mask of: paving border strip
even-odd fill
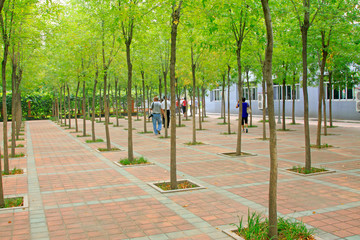
[[[27,153],[28,187],[29,209],[29,218],[31,235],[31,239],[35,239],[40,240],[45,239],[49,239],[49,233],[42,198],[36,165],[33,149],[33,147],[29,122],[26,122],[27,135]]]

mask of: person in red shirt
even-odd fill
[[[185,97],[182,103],[182,108],[184,116],[185,117],[186,117],[187,109],[187,101]]]

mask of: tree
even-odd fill
[[[264,76],[267,84],[267,88],[268,98],[267,97],[269,115],[270,135],[270,146],[269,144],[270,152],[270,173],[269,196],[269,231],[268,235],[269,239],[278,240],[277,215],[277,205],[276,201],[277,197],[277,152],[276,127],[274,109],[273,93],[272,72],[272,65],[273,43],[273,32],[272,27],[270,10],[268,0],[261,0],[262,5],[264,14],[267,36],[267,44],[265,57],[264,72]]]

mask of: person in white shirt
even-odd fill
[[[170,116],[170,104],[171,104],[169,100],[165,97],[163,102],[161,104],[161,109],[163,122],[164,128],[169,128]],[[166,122],[165,121],[165,113],[167,117],[167,126],[165,126]],[[167,106],[166,107],[166,112],[165,109],[165,101]]]

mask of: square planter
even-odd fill
[[[335,170],[331,170],[329,169],[325,171],[321,172],[311,173],[307,174],[295,172],[290,170],[291,169],[280,169],[283,171],[294,174],[300,176],[307,177],[320,175],[333,173],[337,172]]]
[[[191,191],[196,190],[205,189],[207,188],[190,180],[186,179],[181,179],[177,180],[177,183],[181,183],[186,181],[191,183],[192,184],[196,186],[192,188],[179,189],[171,190],[164,190],[157,186],[158,184],[165,183],[170,183],[170,181],[160,182],[152,182],[148,183],[149,185],[161,193],[172,193],[176,192]]]
[[[28,195],[26,194],[17,194],[15,195],[5,195],[4,198],[11,198],[22,197],[23,199],[23,204],[22,206],[7,208],[0,208],[0,212],[3,211],[12,211],[14,210],[28,208],[29,206],[28,199]]]
[[[21,169],[23,170],[23,173],[22,174],[18,174],[6,175],[1,176],[7,178],[14,177],[15,177],[19,175],[23,175],[27,174],[27,169],[25,168]]]

